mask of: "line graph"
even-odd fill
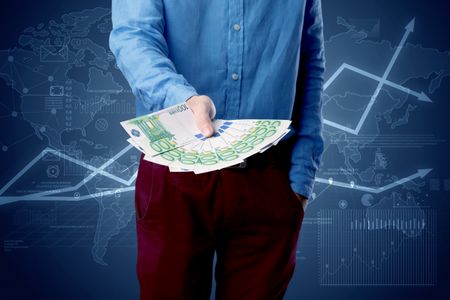
[[[390,61],[384,73],[381,77],[346,63],[343,63],[329,79],[324,83],[324,90],[326,90],[339,76],[343,71],[348,70],[356,73],[378,82],[378,84],[356,127],[357,128],[351,128],[324,118],[323,124],[336,128],[354,135],[358,135],[366,120],[372,108],[375,103],[380,92],[384,85],[391,87],[416,97],[419,101],[428,102],[433,102],[424,92],[417,92],[398,84],[388,80],[387,79],[405,44],[408,37],[414,31],[415,21],[414,17],[405,27],[405,32]]]
[[[123,179],[104,170],[105,169],[130,150],[134,146],[128,145],[99,167],[95,167],[84,162],[64,154],[54,149],[46,148],[33,159],[8,182],[0,190],[0,205],[23,200],[61,200],[76,201],[103,196],[105,196],[117,193],[128,192],[134,190],[134,187],[129,187],[135,180],[137,176],[137,172],[132,175],[128,180]],[[40,160],[49,153],[81,166],[93,172],[73,186],[65,188],[45,191],[17,196],[3,196],[6,190],[10,187]],[[110,189],[100,192],[83,196],[75,196],[70,197],[66,196],[48,196],[67,192],[76,191],[92,179],[97,175],[101,175],[119,183],[128,186],[127,188],[118,188]]]
[[[128,145],[100,166],[95,167],[77,159],[50,148],[46,148],[33,159],[8,182],[0,189],[0,205],[26,200],[41,201],[47,201],[51,200],[58,201],[78,201],[135,191],[135,186],[131,186],[134,182],[137,176],[137,171],[127,180],[105,171],[105,169],[130,150],[134,146]],[[45,191],[17,196],[7,196],[3,194],[40,160],[49,153],[81,166],[93,172],[87,176],[75,185],[70,187]],[[381,187],[370,187],[354,184],[353,182],[347,183],[335,181],[331,178],[327,179],[318,177],[314,178],[316,182],[332,185],[339,187],[377,194],[387,191],[414,179],[424,177],[433,169],[419,169],[416,173],[393,182]],[[96,193],[85,195],[59,196],[55,195],[79,190],[82,186],[98,175],[103,176],[126,186],[108,189]]]
[[[314,178],[316,182],[332,185],[343,188],[352,189],[370,193],[377,194],[381,193],[394,188],[407,182],[417,178],[424,178],[428,173],[432,171],[431,167],[430,169],[420,169],[415,173],[411,175],[395,181],[391,183],[384,186],[378,187],[369,187],[358,185],[352,182],[348,183],[341,182],[339,181],[335,181],[331,178],[327,179],[318,177]]]
[[[134,191],[134,186],[132,186],[137,176],[137,172],[132,175],[128,180],[106,171],[105,169],[130,150],[134,146],[128,145],[97,168],[79,159],[72,157],[54,149],[46,148],[21,169],[17,174],[0,189],[0,205],[23,200],[44,201],[44,200],[67,201],[78,201],[121,193]],[[92,172],[75,185],[70,187],[37,192],[24,195],[14,196],[5,195],[5,192],[39,161],[49,154],[54,155],[80,166]],[[358,135],[379,95],[383,86],[388,86],[413,96],[419,101],[426,102],[433,102],[423,91],[419,92],[410,89],[387,79],[405,44],[407,39],[414,30],[415,24],[415,17],[404,28],[405,31],[399,44],[396,48],[383,74],[379,76],[357,67],[344,62],[324,84],[324,90],[330,87],[345,70],[349,70],[374,81],[378,82],[377,86],[371,98],[355,128],[351,128],[324,118],[324,124],[336,128],[354,135]],[[377,194],[385,192],[417,178],[423,178],[433,169],[420,169],[415,173],[380,187],[374,187],[359,185],[352,182],[348,182],[335,181],[331,178],[326,178],[316,177],[315,182],[352,190]],[[123,186],[115,188],[107,189],[102,191],[85,195],[80,195],[75,192],[73,196],[61,195],[57,195],[64,193],[77,191],[96,176],[103,176]],[[129,166],[124,172],[133,166]]]

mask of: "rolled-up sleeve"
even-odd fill
[[[295,133],[291,159],[291,166],[289,175],[292,189],[297,193],[309,198],[312,192],[314,184],[315,174],[319,167],[324,147],[324,143],[322,135],[322,98],[325,64],[322,11],[320,0],[306,0],[306,6],[304,24],[302,35],[300,61],[297,83],[296,99],[294,107],[293,120],[293,125]]]
[[[109,46],[116,59],[117,65],[124,75],[138,101],[144,101],[147,106],[159,109],[180,103],[197,94],[196,89],[188,83],[184,76],[178,73],[173,63],[170,59],[167,43],[164,36],[165,19],[162,0],[112,0],[112,30],[109,37]]]

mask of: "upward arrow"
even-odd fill
[[[432,171],[431,167],[430,169],[418,169],[417,173],[420,177],[421,178],[425,177],[428,173]]]
[[[413,32],[414,30],[415,22],[415,18],[414,18],[405,26],[405,30],[408,32]]]
[[[405,43],[411,32],[413,32],[415,23],[415,18],[413,18],[405,27],[405,32],[399,45],[396,49],[396,50],[390,62],[383,75],[382,80],[380,83],[380,88],[381,90],[381,86],[385,83],[383,81],[387,79],[387,78],[391,71],[393,66],[397,59]],[[378,91],[374,94],[378,96],[379,90],[379,89],[376,90]]]
[[[413,32],[415,23],[415,17],[405,26],[405,32],[400,42],[400,43],[390,61],[382,77],[377,86],[375,91],[370,100],[355,130],[358,134],[365,121],[381,90],[386,81],[386,80],[392,69],[392,68],[405,44],[407,39],[411,32]]]
[[[419,177],[422,178],[423,178],[433,169],[418,169],[416,173],[404,178],[400,179],[385,186],[377,188],[378,193],[388,190],[397,186],[405,183]]]

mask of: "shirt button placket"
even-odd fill
[[[243,51],[243,20],[244,0],[229,0],[229,26],[230,30],[229,34],[228,57],[229,57],[228,64],[228,73],[230,79],[226,107],[226,114],[228,118],[239,118],[239,110],[241,98],[242,65]]]

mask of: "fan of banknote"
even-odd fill
[[[212,121],[215,131],[213,136],[207,138],[203,136],[196,126],[193,111],[184,103],[142,116],[122,122],[120,123],[130,136],[128,142],[145,154],[144,159],[159,164],[168,166],[171,172],[184,172],[191,171],[197,174],[221,169],[241,163],[248,157],[257,153],[262,152],[274,145],[286,135],[289,131],[290,120],[254,119],[226,120],[216,119]]]

